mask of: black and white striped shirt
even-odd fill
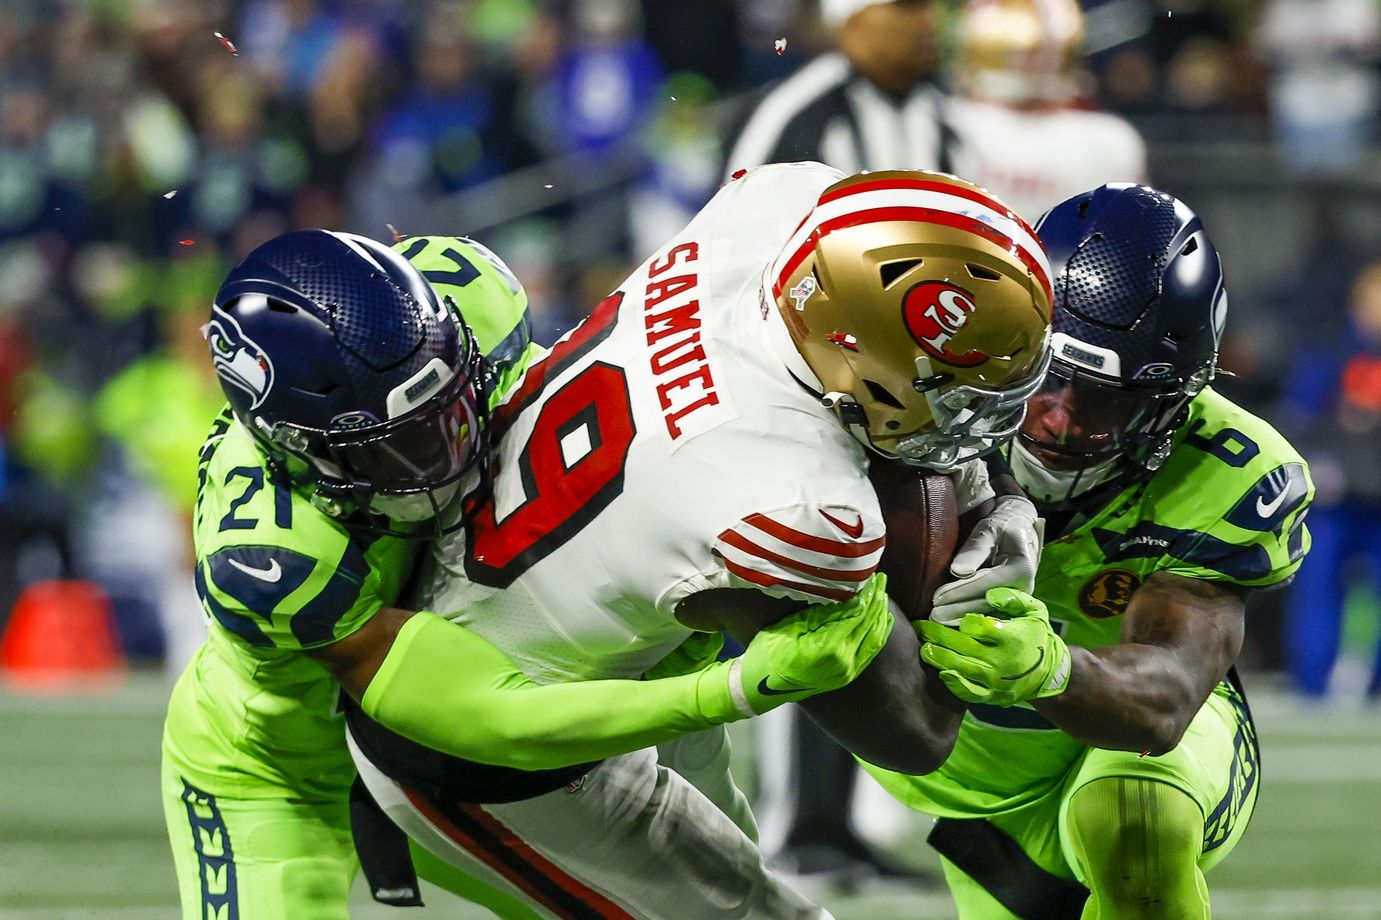
[[[843,55],[833,51],[815,59],[761,97],[737,129],[731,132],[725,164],[726,179],[736,171],[771,162],[818,160],[849,174],[861,171],[900,168],[950,171],[955,138],[945,119],[945,96],[934,84],[919,83],[904,100],[892,97],[855,72]]]

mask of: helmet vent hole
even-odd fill
[[[874,400],[885,405],[899,410],[905,408],[903,404],[884,387],[880,384],[871,380],[864,380],[863,382]]]
[[[1087,215],[1091,202],[1091,198],[1086,198],[1081,200],[1078,206],[1077,212],[1080,219],[1084,219]]]
[[[891,286],[902,276],[918,265],[922,264],[923,260],[917,258],[889,262],[880,266],[879,270],[881,282],[885,289]]]
[[[289,314],[293,314],[297,312],[298,308],[291,304],[275,299],[270,298],[267,302],[270,310],[281,313]]]
[[[1196,238],[1191,237],[1180,251],[1180,256],[1187,256],[1198,250],[1198,243]]]
[[[975,279],[989,281],[999,281],[1001,277],[1000,273],[981,265],[967,263],[966,268],[971,277]]]

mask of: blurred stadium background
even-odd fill
[[[550,343],[714,192],[723,167],[722,134],[758,90],[790,74],[832,42],[812,0],[7,0],[0,4],[0,629],[44,614],[41,585],[57,579],[95,585],[95,616],[107,597],[128,667],[112,673],[99,694],[37,693],[9,682],[0,700],[0,918],[174,917],[175,890],[157,800],[158,725],[170,678],[198,640],[199,614],[190,583],[187,515],[195,485],[195,451],[220,400],[197,330],[224,270],[266,237],[297,226],[326,226],[388,239],[392,233],[466,233],[482,239],[508,260],[528,287],[539,340]],[[1237,375],[1220,387],[1294,436],[1313,464],[1319,492],[1312,588],[1342,599],[1274,592],[1254,602],[1244,657],[1265,740],[1265,792],[1247,840],[1212,878],[1219,917],[1381,917],[1381,719],[1375,704],[1381,547],[1381,5],[1375,0],[1087,0],[1085,38],[1091,103],[1129,118],[1147,140],[1151,180],[1197,208],[1224,254],[1232,298],[1223,365]],[[821,895],[841,918],[951,917],[942,892],[893,888]],[[1287,677],[1289,607],[1325,611],[1301,627],[1322,638]],[[905,861],[927,864],[920,818],[895,826],[886,844]],[[471,916],[452,902],[407,916]],[[1333,629],[1341,631],[1339,666],[1332,669]],[[359,917],[390,915],[361,900]]]

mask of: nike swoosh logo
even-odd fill
[[[1043,662],[1045,652],[1045,648],[1038,649],[1038,657],[1032,666],[1019,674],[1003,678],[1004,680],[1013,681],[1018,680],[1034,672]]]
[[[267,568],[257,568],[246,565],[235,559],[231,558],[227,560],[231,565],[249,576],[268,583],[276,583],[281,579],[282,569],[277,559],[272,560]]]
[[[784,695],[802,692],[811,688],[804,688],[774,689],[769,686],[767,677],[763,677],[759,683],[757,689],[760,694],[766,696]]]
[[[860,513],[857,521],[853,524],[848,524],[833,516],[822,509],[819,509],[819,513],[827,520],[852,539],[857,539],[861,537],[863,530],[863,524]]]
[[[1278,511],[1285,501],[1289,490],[1284,488],[1278,496],[1269,503],[1264,502],[1262,498],[1258,497],[1256,503],[1256,511],[1259,516],[1264,519],[1269,519]]]

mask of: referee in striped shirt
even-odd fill
[[[818,160],[850,174],[866,170],[916,168],[949,171],[956,137],[945,120],[945,96],[935,83],[939,62],[937,35],[943,4],[937,0],[895,0],[886,3],[867,0],[821,0],[821,17],[837,36],[838,50],[817,57],[756,101],[728,134],[725,180],[736,171],[772,162]]]
[[[757,100],[729,133],[724,181],[740,170],[772,162],[817,160],[851,174],[865,170],[916,168],[950,172],[957,141],[945,118],[946,98],[935,82],[939,63],[937,34],[943,5],[939,0],[821,0],[821,17],[836,33],[838,50],[817,57]],[[775,867],[807,883],[851,885],[868,877],[913,875],[882,860],[854,832],[849,819],[856,768],[852,757],[794,707],[786,707],[757,721],[761,795],[755,809],[760,815],[763,847]]]

